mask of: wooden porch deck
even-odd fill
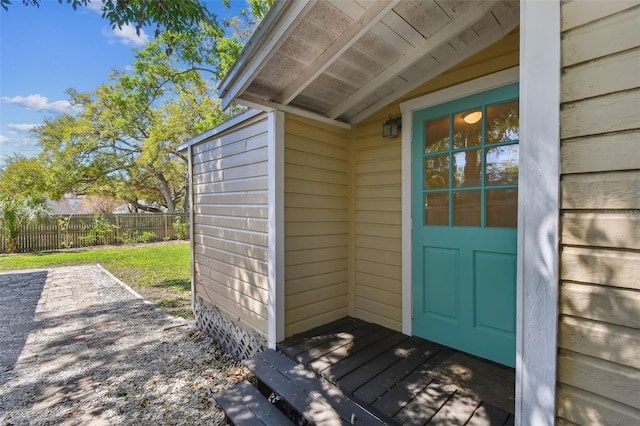
[[[417,337],[409,337],[378,325],[347,317],[290,338],[278,345],[278,349],[288,357],[304,365],[341,389],[343,393],[389,424],[503,425],[513,425],[515,369],[496,364]]]

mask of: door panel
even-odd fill
[[[459,297],[457,293],[459,286],[457,282],[459,280],[457,272],[459,269],[459,250],[429,247],[424,247],[424,272],[426,281],[442,283],[442,285],[426,287],[424,302],[425,313],[439,317],[444,320],[459,321]]]
[[[412,211],[414,224],[413,229],[414,334],[486,358],[511,366],[515,364],[517,191],[518,161],[518,84],[513,84],[434,107],[414,112],[413,177]]]
[[[515,333],[516,312],[515,308],[516,296],[514,283],[516,279],[516,256],[510,254],[476,251],[474,261],[475,274],[474,279],[474,309],[475,315],[474,322],[476,327],[496,332]]]

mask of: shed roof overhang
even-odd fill
[[[510,0],[336,0],[294,1],[277,0],[252,37],[219,87],[223,108],[234,102],[261,109],[275,109],[347,125],[358,122],[503,37],[519,24],[519,2]]]

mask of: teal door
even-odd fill
[[[510,366],[515,366],[517,197],[519,124],[518,83],[506,86],[415,112],[413,118],[413,189],[412,200],[413,228],[413,334]]]

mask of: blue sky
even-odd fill
[[[0,160],[14,153],[19,153],[29,157],[37,155],[39,151],[37,141],[28,131],[46,118],[61,112],[72,112],[65,91],[69,88],[89,92],[106,81],[112,70],[125,68],[133,63],[133,48],[142,47],[153,35],[154,28],[149,29],[138,37],[133,27],[112,30],[107,20],[100,17],[99,0],[93,0],[95,6],[74,10],[67,4],[59,4],[57,0],[42,0],[39,8],[24,6],[20,0],[15,0],[8,11],[0,10]],[[220,0],[208,0],[207,4],[220,18],[235,16],[239,8],[246,8],[246,0],[231,0],[231,10],[222,8]]]

